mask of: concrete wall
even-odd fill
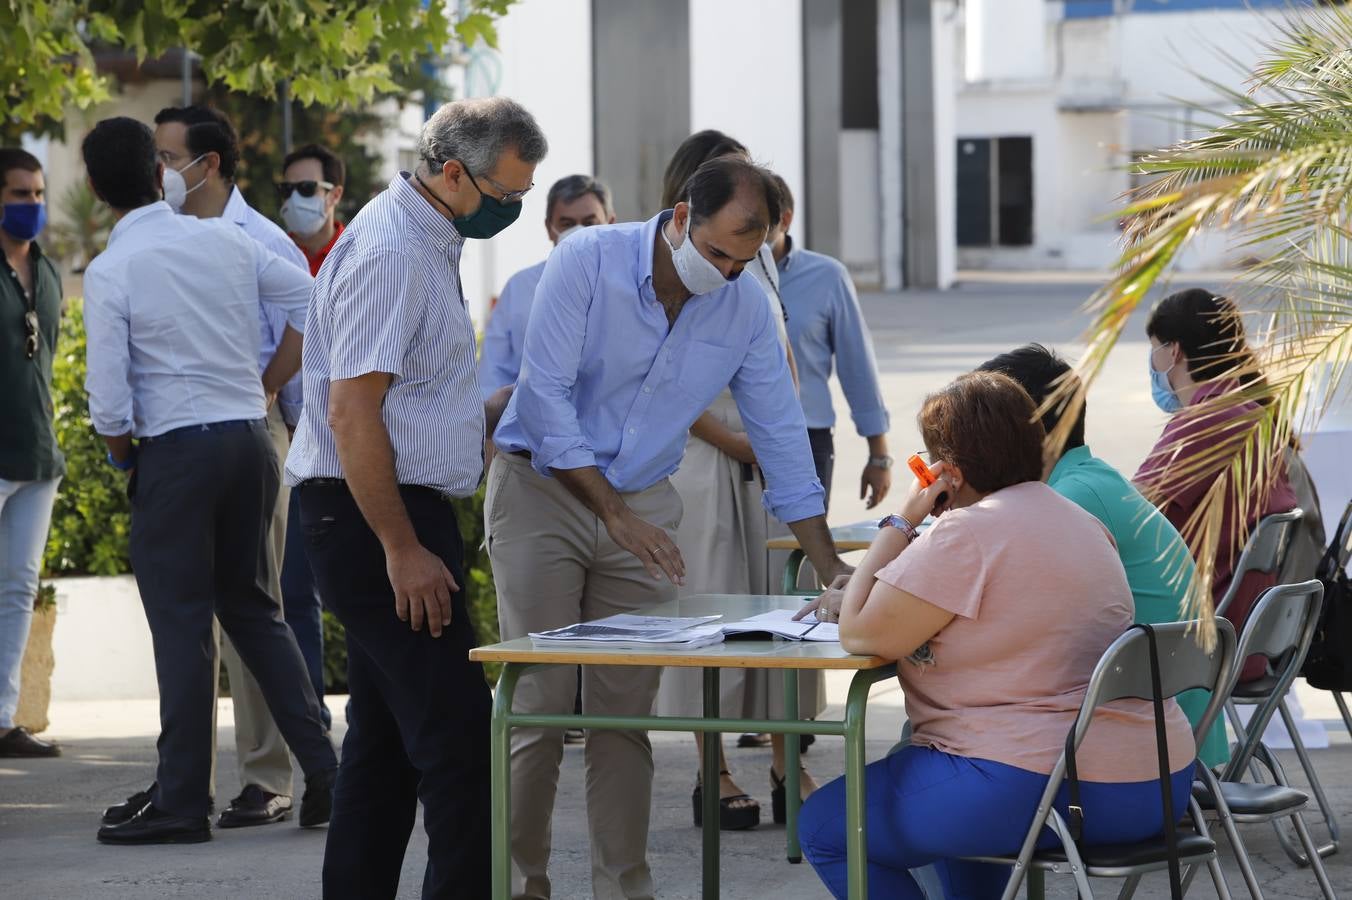
[[[55,664],[52,680],[52,697],[55,702],[90,700],[134,700],[157,699],[158,691],[150,632],[133,576],[52,579],[57,593],[58,616],[53,641]]]

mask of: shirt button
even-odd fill
[[[631,428],[628,429],[628,433],[631,435],[635,434],[635,429],[631,427]]]
[[[643,393],[648,394],[650,394],[652,391],[651,387],[647,386],[643,386]]]

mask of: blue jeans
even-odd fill
[[[866,767],[866,808],[869,896],[921,900],[924,896],[910,870],[934,864],[948,900],[980,900],[1000,896],[1011,870],[1006,866],[961,861],[958,857],[1017,853],[1049,777],[992,761],[950,755],[926,747],[910,746]],[[1136,842],[1157,835],[1164,829],[1159,780],[1134,783],[1081,782],[1085,842],[1091,844]],[[801,811],[800,836],[804,853],[834,897],[847,897],[845,789],[843,777],[814,792]],[[1183,810],[1190,792],[1192,765],[1171,777],[1176,809]],[[1039,847],[1057,846],[1058,839],[1045,827]],[[1055,807],[1065,816],[1067,790],[1063,784]]]
[[[300,492],[292,490],[289,500],[287,528],[282,569],[280,576],[285,621],[293,630],[315,693],[319,699],[321,716],[326,727],[331,727],[331,713],[323,702],[325,685],[324,678],[324,652],[322,606],[307,552],[300,514]]]
[[[14,726],[13,719],[19,698],[21,665],[29,633],[45,544],[47,539],[53,505],[60,478],[40,481],[10,481],[0,478],[0,729],[8,730]]]

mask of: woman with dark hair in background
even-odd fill
[[[1232,300],[1195,287],[1167,296],[1152,311],[1145,330],[1150,340],[1149,369],[1155,403],[1172,418],[1133,479],[1146,497],[1157,504],[1179,531],[1188,536],[1185,525],[1202,503],[1215,480],[1237,454],[1255,451],[1257,434],[1248,426],[1261,410],[1261,399],[1222,400],[1225,396],[1263,388],[1263,377],[1246,339],[1242,320]],[[1297,504],[1284,462],[1270,470],[1267,484],[1254,484],[1245,496],[1224,499],[1212,585],[1213,603],[1219,603],[1229,587],[1245,538],[1263,516],[1295,509]],[[1276,583],[1276,574],[1248,572],[1226,615],[1239,630],[1259,593]],[[1259,656],[1247,661],[1240,680],[1251,680],[1264,674],[1265,661]],[[1235,515],[1242,502],[1243,518]]]
[[[762,503],[762,484],[755,457],[730,391],[725,390],[692,427],[683,462],[671,480],[682,498],[685,512],[676,539],[686,563],[687,578],[681,596],[709,593],[770,594],[773,574],[765,543],[769,537],[787,530],[767,513]],[[674,153],[664,175],[662,208],[669,209],[685,198],[686,181],[703,162],[723,156],[751,157],[745,145],[717,130],[704,130],[688,137]],[[725,670],[721,683],[722,716],[761,718],[782,708],[782,676],[757,670]],[[699,670],[670,668],[663,673],[657,708],[663,715],[698,716],[702,711]],[[720,767],[720,815],[722,828],[735,830],[755,827],[760,822],[760,804],[737,786],[723,757]],[[778,272],[768,244],[763,244],[759,255],[745,267],[763,286],[792,372],[793,360],[778,294]],[[777,823],[784,820],[784,774],[783,735],[772,737],[773,809]],[[816,671],[800,681],[800,707],[806,717],[816,716],[824,706],[824,677]],[[696,784],[693,801],[695,822],[700,823],[702,785]],[[804,796],[816,786],[805,771],[802,778]],[[696,735],[697,749],[703,736]]]

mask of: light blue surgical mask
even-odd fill
[[[1148,365],[1150,372],[1152,392],[1152,397],[1155,403],[1163,412],[1171,414],[1182,408],[1182,403],[1168,380],[1168,375],[1178,363],[1171,365],[1168,370],[1161,371],[1156,369],[1153,362],[1155,352],[1166,345],[1162,345],[1152,349],[1148,357]]]

